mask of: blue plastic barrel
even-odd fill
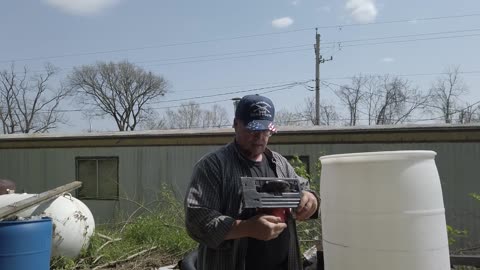
[[[36,220],[10,221],[0,221],[0,270],[46,270],[50,269],[50,260],[52,237],[52,221],[49,217]]]

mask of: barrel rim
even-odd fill
[[[328,163],[338,161],[354,161],[358,162],[365,161],[375,161],[394,160],[417,159],[425,159],[434,158],[437,153],[431,150],[401,150],[397,151],[380,151],[366,152],[352,153],[340,154],[328,155],[320,157],[320,161]]]
[[[43,216],[39,219],[28,219],[28,218],[21,220],[2,220],[0,221],[0,225],[11,225],[28,223],[43,222],[53,222],[53,219],[50,217],[45,217]]]

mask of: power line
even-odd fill
[[[254,54],[226,57],[196,60],[176,62],[166,63],[160,63],[156,64],[144,65],[144,67],[165,66],[180,64],[184,64],[206,62],[220,61],[224,60],[235,59],[239,59],[251,57],[264,56],[279,54],[287,53],[302,52],[311,51],[311,49],[299,49],[295,50],[290,50],[273,52],[269,52]],[[480,32],[479,34],[465,35],[427,38],[419,39],[402,40],[381,42],[360,44],[342,45],[340,44],[341,48],[346,47],[353,47],[371,45],[391,44],[430,40],[447,39],[454,38],[469,37],[473,37],[480,36]],[[65,68],[56,68],[60,71],[64,71],[71,70],[75,67],[69,67]],[[204,56],[194,56],[190,57],[179,58],[177,59],[200,58]],[[33,71],[30,73],[41,73],[45,71],[36,70],[38,71]],[[300,45],[297,47],[303,47],[308,45]],[[16,74],[20,74],[24,72],[14,72]],[[133,62],[133,64],[142,63],[140,62]],[[224,55],[232,54],[234,53],[228,53]],[[392,36],[387,38],[393,38]],[[147,61],[150,62],[155,62],[153,61]],[[345,42],[350,42],[349,40]]]
[[[367,76],[383,76],[388,75],[402,77],[406,77],[427,76],[431,76],[446,75],[449,73],[447,72],[441,72],[439,73],[423,73],[403,74],[379,74],[381,73],[362,74],[360,75]],[[349,80],[354,78],[358,76],[347,76],[345,77],[332,77],[323,79],[320,81],[329,80]],[[480,74],[480,71],[459,71],[458,74]]]
[[[480,34],[472,34],[470,35],[460,35],[456,36],[436,37],[424,38],[416,39],[404,40],[394,41],[390,41],[371,43],[359,44],[345,45],[340,47],[353,47],[371,45],[391,44],[398,43],[402,43],[419,41],[432,40],[445,39],[456,38],[469,37],[473,37],[480,36]]]
[[[303,45],[298,45],[279,47],[270,48],[253,50],[240,51],[227,53],[215,54],[204,55],[198,56],[194,56],[175,58],[165,59],[155,60],[141,61],[135,63],[137,64],[145,63],[158,62],[165,62],[183,60],[212,57],[223,56],[242,54],[243,54],[266,51],[272,51],[283,49],[288,49],[304,47],[311,47],[311,44],[301,44]]]
[[[144,67],[159,66],[205,62],[217,61],[233,59],[238,59],[250,57],[263,56],[278,54],[297,52],[310,51],[310,48],[302,49],[278,51],[278,50],[295,48],[310,47],[312,44],[301,44],[298,45],[251,50],[214,54],[195,56],[143,61],[134,62],[134,64],[151,63],[156,63],[158,64],[144,65]],[[451,31],[424,33],[416,34],[369,38],[365,39],[348,40],[329,42],[325,42],[334,46],[329,48],[334,48],[335,45],[339,45],[339,50],[344,47],[353,47],[369,45],[378,45],[385,44],[402,43],[419,41],[445,39],[468,37],[480,36],[480,34],[460,35],[436,37],[389,41],[372,43],[343,45],[343,43],[349,43],[367,41],[412,37],[446,34],[480,31],[480,27],[476,29],[467,29]],[[60,71],[65,71],[73,69],[76,66],[56,69]],[[30,72],[34,73],[41,73],[45,71],[38,70]],[[239,56],[223,57],[218,56],[227,56],[230,55],[237,55]],[[180,61],[181,60],[187,60],[189,59],[198,59],[198,60]],[[23,72],[14,72],[18,74]],[[254,53],[256,52],[264,52],[262,53]],[[206,58],[204,59],[199,59],[197,58]]]
[[[278,84],[280,85],[258,88],[256,88],[232,92],[229,92],[229,94],[233,94],[242,93],[250,91],[256,91],[264,89],[270,89],[276,87],[293,85],[293,86],[305,84],[314,80],[310,79],[308,80],[304,80],[285,82],[275,82],[240,85],[227,86],[207,88],[193,89],[189,89],[177,92],[190,91],[194,91],[196,92],[206,90],[213,90],[231,88],[235,88],[249,86],[271,84]],[[330,82],[327,80],[349,80],[357,76],[348,76],[344,77],[334,77],[326,78],[319,80],[323,83],[333,91],[329,84],[335,85],[341,88],[341,85]],[[393,76],[406,77],[424,76],[443,75],[449,74],[446,72],[439,73],[425,73],[403,74],[387,74]],[[217,95],[212,95],[179,99],[176,101],[182,101],[193,100],[199,98],[211,97],[225,94],[215,94]],[[83,109],[68,109],[64,110],[58,109],[54,111],[61,112],[80,112],[85,110]],[[480,74],[480,71],[460,71],[459,74]],[[229,100],[231,99],[226,99],[217,101],[200,103],[198,104],[205,104],[216,103]],[[170,108],[181,107],[181,105],[177,106],[172,106],[157,108],[153,109],[166,109]],[[362,74],[368,76],[381,76],[386,74]],[[172,102],[176,100],[170,100],[167,102]],[[42,112],[46,113],[47,111]]]
[[[185,98],[180,99],[163,101],[155,102],[151,102],[148,104],[156,104],[166,102],[173,102],[184,101],[195,100],[203,98],[215,97],[219,96],[236,94],[248,92],[262,91],[258,94],[263,94],[280,91],[290,89],[296,86],[304,84],[314,80],[307,80],[305,81],[299,81],[291,83],[286,84],[267,87],[257,88],[250,89],[232,92],[219,94],[199,96],[195,97]],[[85,111],[85,109],[56,109],[55,112],[80,112]],[[230,99],[223,99],[221,100],[211,101],[199,103],[195,103],[199,105],[217,103],[232,100]],[[155,107],[151,109],[167,109],[181,107],[185,105],[176,105],[178,106]],[[104,112],[99,109],[92,109],[94,110],[89,109],[89,111],[99,111]],[[38,111],[44,113],[49,113],[49,111]],[[267,90],[263,92],[262,90]],[[271,89],[276,88],[278,89]]]
[[[176,102],[180,101],[193,100],[205,98],[221,96],[226,95],[236,94],[248,92],[259,91],[269,89],[282,87],[286,87],[290,88],[294,86],[301,85],[312,81],[314,80],[308,80],[306,81],[300,82],[296,82],[280,85],[271,86],[267,87],[257,88],[245,90],[230,92],[225,93],[199,96],[193,97],[185,98],[170,100],[166,100],[155,102],[151,102],[148,104],[155,104],[169,102]]]
[[[192,91],[196,92],[200,91],[233,88],[258,85],[279,84],[279,85],[251,89],[231,92],[224,94],[219,94],[187,98],[174,100],[155,102],[158,103],[180,101],[193,100],[193,99],[210,97],[222,95],[242,93],[251,91],[255,91],[265,89],[269,89],[277,87],[292,85],[301,85],[315,80],[308,79],[310,80],[305,80],[277,82],[260,83],[254,84],[237,85],[217,87],[208,88],[186,89],[188,90],[174,91],[175,92],[185,92]],[[403,74],[362,74],[365,76],[382,76],[387,75],[403,77],[427,76],[442,75],[447,75],[449,72],[442,72],[438,73],[425,73]],[[326,78],[319,80],[323,83],[326,83],[325,86],[329,87],[328,83],[334,85],[341,87],[341,85],[330,82],[327,80],[349,80],[354,78],[357,76],[346,76],[344,77],[334,77]],[[480,74],[480,71],[459,71],[458,74]],[[62,112],[75,112],[84,111],[81,109],[71,109],[67,110],[56,110]]]
[[[195,63],[204,62],[208,62],[225,60],[232,59],[238,59],[250,57],[261,56],[280,54],[284,53],[301,52],[309,51],[312,49],[299,49],[295,50],[291,50],[272,52],[268,52],[256,54],[242,55],[238,56],[226,57],[217,58],[205,59],[198,60],[184,61],[179,62],[163,63],[153,64],[147,65],[143,65],[143,67],[161,66],[165,66],[179,64]],[[56,68],[60,71],[64,71],[71,70],[75,67],[69,67],[65,68]],[[32,73],[41,73],[45,71],[38,70],[36,71],[32,71]],[[16,74],[20,74],[24,72],[22,72],[13,72]],[[193,58],[201,58],[199,57],[190,57]],[[137,62],[132,63],[137,65]]]
[[[193,45],[203,43],[209,43],[221,41],[241,39],[247,38],[260,37],[264,36],[285,34],[310,30],[315,28],[301,28],[303,29],[290,30],[288,31],[274,32],[259,34],[245,35],[227,38],[221,38],[206,40],[186,42],[180,42],[160,45],[152,46],[146,46],[142,47],[111,50],[98,51],[92,52],[64,54],[62,55],[44,56],[19,59],[4,60],[0,60],[0,63],[13,62],[20,62],[36,60],[43,60],[61,58],[92,55],[113,53],[131,51],[142,50],[155,48],[176,47],[176,46]]]
[[[438,117],[430,118],[412,118],[406,119],[408,123],[413,121],[416,122],[438,120],[442,120],[443,116]],[[463,108],[455,110],[449,114],[453,115],[456,113],[460,112],[477,105],[480,104],[480,99],[474,103]],[[296,85],[290,85],[292,86],[287,86],[279,89],[275,89],[261,92],[258,94],[263,94],[280,91],[290,89]],[[231,99],[223,99],[219,100],[196,103],[198,105],[213,104],[222,102],[227,101],[231,101]],[[76,109],[62,110],[58,109],[53,111],[58,112],[63,112],[67,113],[72,112],[81,112],[86,110],[80,109]],[[178,108],[186,105],[177,105],[175,106],[171,106],[152,108],[156,110]],[[307,118],[302,118],[304,119],[290,120],[288,122],[312,121]],[[340,121],[351,120],[349,118],[337,118],[331,120],[334,122]],[[104,112],[99,109],[89,109],[89,111],[95,111]],[[357,120],[361,121],[365,121],[369,119],[357,118]],[[360,113],[367,115],[366,113],[360,111]],[[333,83],[329,83],[331,84],[339,86],[339,85]],[[38,111],[41,113],[48,113],[42,111]],[[250,89],[253,90],[259,90],[257,89]],[[225,126],[230,126],[229,124]]]
[[[229,86],[217,87],[205,88],[189,89],[176,91],[172,91],[176,93],[181,92],[188,92],[192,91],[197,92],[207,90],[214,90],[223,89],[234,88],[245,87],[261,85],[283,84],[288,84],[297,82],[302,81],[310,81],[308,80],[298,80],[294,81],[285,81],[275,82],[261,83],[249,84],[237,85]]]
[[[455,19],[460,18],[473,17],[480,16],[480,13],[473,13],[471,14],[456,15],[446,16],[428,17],[412,19],[405,19],[397,20],[383,21],[367,23],[366,23],[344,24],[344,25],[320,26],[317,28],[339,28],[359,26],[381,25],[386,24],[403,23],[407,22],[407,23],[423,21],[429,21],[447,19]]]
[[[178,64],[193,63],[202,62],[217,61],[222,60],[243,58],[248,57],[261,56],[284,53],[306,51],[310,51],[310,49],[300,49],[296,50],[291,50],[275,52],[271,52],[256,54],[244,55],[229,57],[206,59],[187,61],[158,64],[146,65],[149,66],[154,66],[167,65]],[[358,44],[346,45],[342,45],[342,47],[351,47],[369,45],[374,45],[396,43],[401,43],[419,41],[430,40],[447,39],[454,38],[469,37],[480,36],[480,32],[479,34],[463,35],[435,37],[415,39],[403,40],[380,42],[374,43]],[[480,29],[470,29],[466,30],[451,31],[430,33],[409,35],[384,37],[365,39],[354,40],[350,40],[335,42],[330,42],[327,44],[333,44],[353,42],[373,40],[389,39],[398,38],[420,36],[434,35],[438,34],[451,33],[467,32],[476,31],[480,31]],[[199,56],[197,57],[191,57],[172,59],[173,60],[184,59],[201,58],[205,56]],[[305,45],[301,45],[289,47],[283,47],[286,48],[290,48],[312,46],[307,44]],[[231,55],[236,53],[227,53],[225,54],[219,54],[222,55]],[[262,50],[254,50],[257,51],[266,51],[271,49],[264,49]],[[272,48],[272,50],[279,49],[277,48]],[[219,56],[217,55],[209,55],[212,56]],[[154,60],[149,62],[155,62]]]
[[[194,63],[205,62],[218,61],[232,59],[238,59],[250,57],[271,55],[295,52],[300,52],[311,51],[311,49],[298,49],[296,50],[289,50],[276,52],[272,52],[255,54],[244,55],[238,56],[227,57],[208,59],[196,60],[177,62],[156,64],[146,65],[144,66],[159,66],[172,65],[179,64]]]
[[[260,92],[257,94],[265,94],[269,93],[276,92],[293,88],[295,85],[292,86],[284,87],[283,88],[271,90]],[[225,99],[213,101],[198,103],[195,104],[201,105],[206,104],[210,104],[222,102],[227,101],[231,101],[230,97],[229,99]],[[177,108],[185,106],[183,105],[177,105],[175,106],[171,106],[163,107],[151,108],[154,109],[158,109],[156,110],[164,109]]]
[[[451,34],[458,33],[471,32],[475,32],[480,31],[480,28],[475,28],[473,29],[464,29],[451,31],[433,32],[416,34],[404,35],[389,36],[383,37],[368,38],[364,39],[348,40],[337,41],[327,42],[323,42],[323,44],[334,44],[345,43],[360,42],[367,41],[380,40],[387,39],[406,38],[410,37],[427,36],[434,35]]]
[[[81,53],[71,53],[59,55],[43,56],[32,57],[28,58],[4,60],[0,60],[0,63],[15,62],[21,62],[37,60],[43,60],[82,56],[115,53],[150,49],[172,47],[191,45],[224,41],[228,41],[241,39],[261,37],[275,35],[279,35],[314,30],[315,28],[322,29],[340,29],[348,27],[368,26],[399,23],[425,21],[430,21],[448,19],[455,19],[480,16],[480,13],[473,13],[471,14],[467,14],[446,16],[428,17],[412,19],[407,19],[384,21],[368,23],[341,24],[324,26],[317,26],[306,28],[302,28],[284,31],[255,34],[242,35],[223,38],[218,38],[186,42],[174,42],[165,44],[139,47],[97,51]]]

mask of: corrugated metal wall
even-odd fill
[[[119,156],[120,199],[119,201],[107,201],[89,200],[85,202],[92,210],[97,221],[102,223],[112,221],[120,215],[130,213],[139,206],[129,201],[148,202],[155,199],[162,183],[167,183],[173,186],[178,197],[182,197],[188,184],[192,168],[195,162],[204,155],[231,140],[231,130],[221,133],[221,137],[202,138],[197,141],[194,133],[189,139],[180,139],[181,135],[169,137],[171,141],[162,138],[160,143],[155,143],[155,136],[148,138],[148,143],[141,137],[108,135],[111,142],[97,142],[94,135],[89,135],[88,142],[82,142],[82,136],[67,141],[62,137],[56,136],[46,141],[25,137],[20,140],[9,137],[0,137],[0,178],[7,178],[16,182],[18,192],[38,193],[75,180],[75,158],[89,156]],[[474,138],[470,133],[459,137],[455,130],[448,131],[450,135],[440,134],[443,139],[428,141],[429,135],[422,134],[422,139],[415,142],[415,131],[409,131],[408,135],[396,134],[394,142],[389,142],[394,135],[387,133],[378,134],[350,133],[348,139],[338,139],[345,131],[340,132],[338,136],[329,134],[327,139],[318,139],[325,132],[321,130],[316,134],[294,131],[278,138],[272,137],[271,148],[285,155],[308,155],[311,169],[315,168],[315,163],[321,155],[360,152],[395,150],[432,150],[437,152],[436,162],[441,179],[448,223],[456,228],[469,231],[469,239],[477,245],[480,238],[480,202],[474,200],[467,194],[474,192],[480,193],[480,126],[475,128]],[[459,245],[464,246],[472,243],[460,240]],[[357,136],[368,138],[359,140]],[[56,143],[61,143],[61,147],[56,147]],[[369,136],[376,139],[368,141]],[[122,145],[128,139],[128,145]],[[88,148],[89,144],[96,145]]]
[[[413,143],[391,144],[343,144],[309,145],[305,146],[293,145],[275,145],[271,147],[285,155],[310,155],[310,168],[314,168],[316,160],[322,155],[337,154],[359,152],[383,151],[406,150],[431,150],[437,153],[435,160],[440,177],[446,211],[447,223],[457,229],[468,231],[468,236],[464,239],[460,238],[456,247],[478,245],[480,241],[480,202],[473,199],[469,194],[473,192],[480,193],[480,143]]]
[[[74,148],[29,149],[0,149],[0,178],[12,179],[16,184],[18,192],[39,193],[75,180],[75,158],[89,156],[119,156],[119,161],[120,201],[96,200],[88,200],[84,201],[92,210],[96,219],[100,222],[110,222],[119,214],[127,214],[139,206],[129,201],[148,202],[156,199],[162,183],[172,184],[178,196],[182,197],[186,189],[193,165],[204,154],[216,148],[215,146],[152,146],[148,147]]]

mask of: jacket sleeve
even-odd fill
[[[185,198],[185,202],[186,228],[189,235],[198,242],[204,244],[210,248],[217,249],[223,249],[227,248],[231,245],[231,241],[224,241],[225,235],[229,232],[235,221],[235,219],[229,216],[223,215],[220,211],[222,208],[221,194],[222,186],[221,172],[219,166],[219,162],[214,162],[214,158],[205,158],[198,162],[194,168],[190,183]]]

